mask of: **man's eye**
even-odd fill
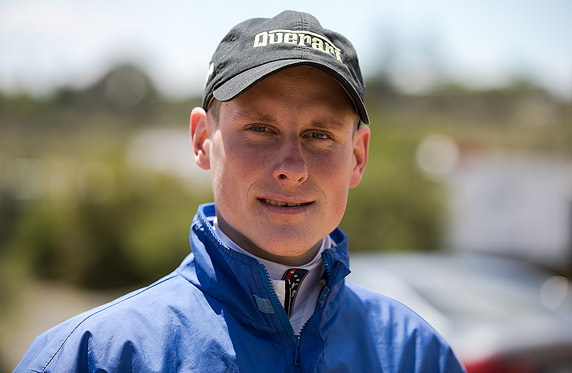
[[[310,135],[313,139],[326,139],[328,138],[326,134],[319,132],[314,132],[310,133]]]
[[[251,127],[252,130],[256,132],[264,132],[268,131],[267,127],[258,125],[255,125]]]

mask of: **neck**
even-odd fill
[[[301,266],[310,262],[316,255],[321,246],[321,240],[320,240],[307,250],[303,251],[303,254],[294,256],[286,256],[274,254],[260,247],[245,236],[236,230],[217,212],[217,224],[220,230],[241,248],[257,257],[273,262],[293,267],[297,266]]]

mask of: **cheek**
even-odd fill
[[[211,157],[210,161],[211,171],[212,186],[215,202],[224,199],[227,193],[232,190],[228,184],[232,177],[230,173],[233,169],[232,161],[232,154],[227,154],[224,145],[220,136],[214,135],[211,150]]]
[[[225,144],[219,142],[213,146],[211,164],[212,186],[215,199],[222,198],[229,200],[227,203],[232,203],[231,199],[235,200],[243,195],[254,181],[256,172],[260,167],[257,162],[260,157],[256,157],[252,152],[247,152],[238,144],[229,142]]]
[[[323,158],[314,166],[314,170],[321,175],[320,178],[324,180],[328,180],[327,188],[337,189],[338,191],[348,189],[350,183],[354,161],[353,160],[353,156],[347,152],[341,153],[333,153],[332,156]]]
[[[348,154],[329,158],[324,161],[314,165],[314,169],[316,180],[319,180],[319,187],[325,195],[328,207],[334,215],[341,217],[344,213],[352,176],[352,159]]]

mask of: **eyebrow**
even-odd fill
[[[275,123],[276,119],[270,114],[261,112],[257,110],[238,110],[232,114],[232,119],[235,120],[239,119],[259,122],[270,123]]]
[[[258,122],[267,123],[275,123],[277,121],[273,115],[269,113],[265,113],[255,109],[251,109],[247,110],[240,110],[233,113],[232,117],[234,120],[239,119]],[[324,118],[320,119],[315,119],[310,122],[310,126],[316,128],[325,129],[340,130],[344,128],[346,124],[333,118]],[[354,124],[352,122],[352,127]]]
[[[324,129],[340,130],[344,128],[346,125],[340,121],[333,119],[322,119],[320,120],[312,120],[311,122],[311,126],[314,127]]]

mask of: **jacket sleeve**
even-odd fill
[[[90,334],[89,332],[81,332],[81,321],[78,322],[77,317],[65,322],[51,329],[35,338],[22,359],[13,372],[54,372],[73,371],[77,372],[88,371],[87,361],[87,357]]]
[[[372,353],[379,364],[375,370],[383,372],[447,373],[462,373],[466,371],[450,346],[437,331],[416,313],[400,302],[363,288],[354,284],[348,283],[348,287],[352,290],[346,296],[356,306],[351,314],[350,318],[354,319],[361,314],[362,320],[356,328],[365,327],[358,340],[375,347]],[[346,324],[352,321],[347,319]]]

